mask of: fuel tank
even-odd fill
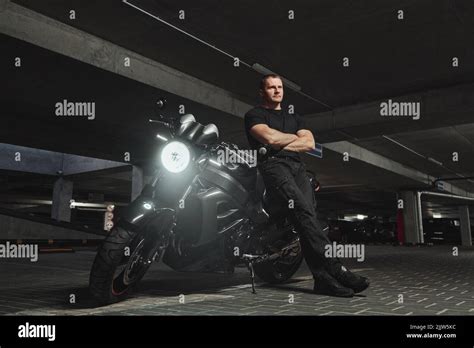
[[[211,157],[206,166],[200,175],[201,178],[215,185],[232,196],[240,206],[246,205],[251,195],[255,190],[257,178],[257,169],[255,165],[252,166],[252,158],[242,156],[242,153],[237,148],[223,147],[215,152]]]

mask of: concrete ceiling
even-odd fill
[[[317,1],[245,0],[221,2],[216,0],[192,1],[160,0],[131,0],[130,2],[182,29],[251,64],[259,63],[299,84],[306,93],[334,107],[364,102],[471,81],[474,76],[474,49],[470,43],[474,30],[473,1],[427,0],[399,0]],[[15,2],[177,69],[233,92],[252,105],[255,98],[259,74],[245,67],[235,68],[232,59],[223,55],[117,0],[88,1],[78,0],[16,0]],[[286,101],[296,105],[296,111],[304,114],[328,110],[313,101],[292,93]],[[460,67],[454,70],[450,64],[453,56],[460,58]],[[342,57],[350,57],[350,69],[342,66]],[[405,20],[399,21],[397,17],[399,9],[404,11]],[[76,10],[76,20],[69,20],[70,9]],[[288,10],[294,10],[295,20],[288,20]],[[185,11],[185,21],[178,18],[180,9]]]
[[[184,104],[187,112],[198,114],[201,122],[206,123],[217,120],[221,133],[225,136],[241,128],[241,120],[174,95],[83,63],[4,35],[0,35],[0,44],[5,55],[0,56],[1,74],[5,78],[0,99],[2,106],[2,122],[5,126],[0,128],[2,142],[62,152],[123,161],[124,153],[130,151],[133,163],[140,163],[145,160],[155,146],[153,133],[157,128],[148,122],[148,118],[157,118],[159,110],[154,106],[159,97],[165,97],[169,103],[163,114],[176,114],[180,104]],[[96,105],[96,118],[90,121],[85,118],[59,117],[55,116],[55,104],[64,100],[73,101],[94,101]],[[15,57],[22,57],[22,69],[15,68],[12,63]]]

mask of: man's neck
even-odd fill
[[[263,108],[275,110],[281,110],[281,103],[273,103],[263,102],[261,105]]]

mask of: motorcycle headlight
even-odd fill
[[[170,172],[174,173],[178,173],[184,171],[188,167],[191,157],[190,152],[188,148],[183,142],[174,141],[165,145],[162,150],[161,155],[161,162],[164,168]]]

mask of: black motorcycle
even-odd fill
[[[160,131],[156,136],[158,143],[156,157],[157,169],[151,184],[145,186],[142,192],[121,214],[100,247],[94,261],[90,276],[90,291],[100,304],[108,304],[124,299],[143,277],[153,261],[160,260],[175,270],[180,271],[233,273],[236,266],[245,265],[250,270],[253,292],[255,292],[254,275],[269,283],[281,283],[293,276],[302,262],[302,254],[298,236],[280,205],[270,201],[257,168],[246,160],[225,162],[219,156],[224,152],[242,160],[241,150],[235,145],[219,141],[218,129],[214,124],[202,125],[191,114],[177,118],[163,118],[157,121],[149,120],[160,126]],[[259,152],[264,155],[266,149]]]

